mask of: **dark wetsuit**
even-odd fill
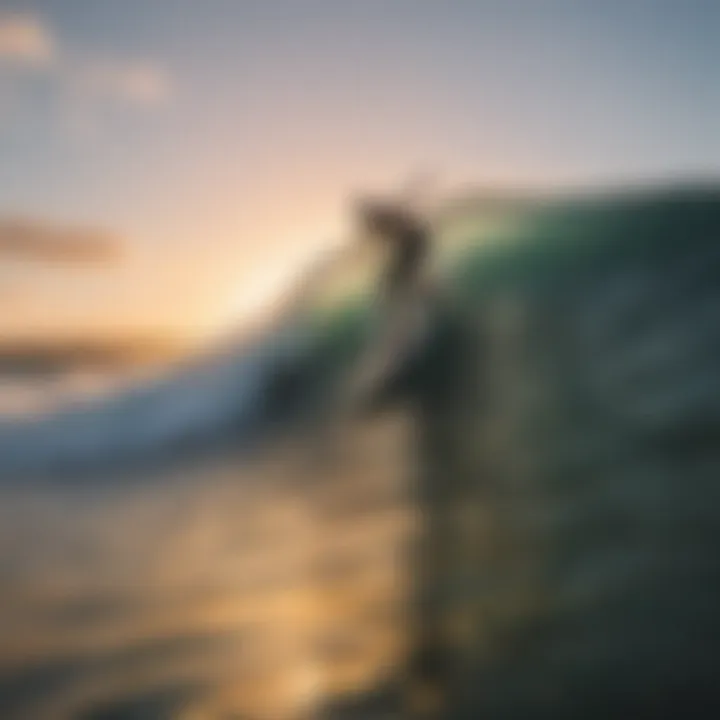
[[[421,220],[400,206],[373,202],[360,206],[361,228],[385,246],[388,254],[387,266],[380,279],[378,290],[379,299],[378,312],[372,338],[364,357],[360,360],[351,393],[363,409],[375,408],[396,397],[410,360],[422,341],[427,301],[424,283],[425,266],[430,244],[429,230]]]
[[[410,286],[416,281],[428,254],[429,249],[428,230],[416,221],[411,221],[398,228],[398,232],[392,239],[393,244],[391,261],[383,279],[383,290],[387,293],[394,293]]]
[[[360,223],[364,230],[380,238],[390,246],[390,262],[381,283],[381,289],[386,298],[394,296],[413,286],[419,278],[428,255],[430,231],[423,221],[403,208],[395,205],[369,201],[360,205]]]

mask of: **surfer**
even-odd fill
[[[401,203],[374,199],[361,199],[355,206],[355,220],[362,241],[378,244],[387,257],[384,271],[378,284],[366,353],[361,357],[349,382],[350,405],[368,406],[391,384],[408,359],[420,346],[428,329],[430,289],[429,264],[431,244],[429,222]]]

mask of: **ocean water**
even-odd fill
[[[344,456],[320,467],[301,445],[288,441],[255,454],[211,441],[231,419],[252,416],[254,359],[227,357],[133,383],[98,377],[47,393],[49,383],[6,378],[0,435],[0,716],[5,720],[83,718],[311,718],[333,699],[374,686],[392,673],[404,652],[407,578],[403,559],[414,532],[403,461],[406,430],[396,418],[356,430],[347,440]],[[180,452],[190,436],[203,438],[200,452]],[[150,446],[167,447],[146,463],[142,458]]]

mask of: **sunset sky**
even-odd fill
[[[449,185],[467,182],[537,185],[716,175],[720,172],[720,3],[715,0],[141,0],[48,0],[28,3],[3,0],[0,4],[0,338],[58,335],[103,335],[152,332],[192,338],[243,316],[307,257],[312,248],[333,238],[348,192],[389,188],[417,169],[436,169]],[[87,238],[97,238],[99,253],[84,255]]]

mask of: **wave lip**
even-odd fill
[[[278,331],[253,347],[235,346],[204,358],[163,377],[144,382],[111,396],[75,403],[38,417],[0,421],[0,474],[41,471],[74,465],[109,463],[116,460],[143,456],[188,441],[210,441],[228,431],[243,433],[261,413],[264,389],[278,363],[294,357],[302,346],[296,332]]]

